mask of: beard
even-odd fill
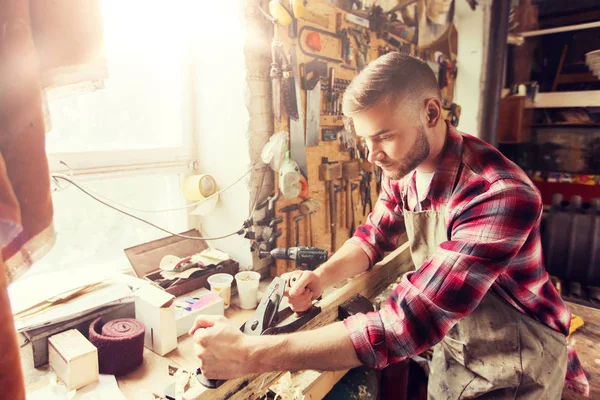
[[[417,136],[413,144],[405,157],[398,162],[398,166],[394,165],[392,170],[384,171],[391,180],[399,180],[414,170],[423,162],[427,159],[430,153],[430,145],[425,132],[426,131],[422,124],[417,129]]]

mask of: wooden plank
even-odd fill
[[[329,392],[333,387],[349,370],[344,370],[342,371],[328,371],[321,373],[319,377],[309,386],[302,392],[304,396],[305,400],[320,400],[324,398]]]
[[[582,73],[562,74],[558,76],[558,84],[581,83],[597,82],[600,79],[590,72],[585,72],[587,73]]]
[[[370,270],[349,281],[346,285],[326,295],[320,303],[322,310],[320,314],[299,330],[309,330],[328,325],[338,320],[338,306],[354,295],[358,293],[368,298],[373,299],[398,279],[403,274],[413,269],[413,265],[408,244],[407,242],[391,253]],[[259,375],[255,375],[229,380],[219,388],[214,390],[204,389],[195,398],[199,400],[213,400],[222,399],[243,400],[252,399],[262,396],[268,388],[281,376],[284,372],[272,372]]]
[[[596,107],[600,106],[600,90],[596,90],[594,91],[583,91],[561,92],[554,92],[538,93],[535,98],[534,102],[528,101],[525,106],[527,108],[555,108],[578,107]]]
[[[565,32],[573,31],[578,30],[589,29],[593,28],[600,27],[600,21],[596,21],[594,22],[571,25],[553,28],[532,31],[526,32],[521,33],[521,36],[526,37],[531,37],[544,35]]]

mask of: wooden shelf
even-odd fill
[[[528,125],[529,127],[534,128],[600,128],[600,124],[592,123],[585,124],[583,123],[551,123],[547,124],[534,124]]]
[[[557,79],[557,84],[585,83],[595,82],[599,80],[595,75],[589,72],[584,73],[560,74]]]
[[[596,107],[600,106],[600,90],[594,91],[583,91],[561,92],[553,92],[539,93],[536,95],[535,102],[527,101],[525,107],[528,108],[558,108],[581,107]]]

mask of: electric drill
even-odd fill
[[[302,247],[280,248],[276,248],[270,251],[261,251],[258,256],[262,258],[270,256],[276,259],[287,260],[295,260],[297,267],[303,270],[313,270],[318,266],[326,261],[328,257],[328,253],[327,250],[311,247]]]

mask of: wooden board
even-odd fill
[[[404,273],[412,269],[413,265],[408,244],[406,243],[390,254],[370,270],[349,281],[346,285],[326,295],[320,303],[321,313],[299,330],[309,330],[328,325],[338,320],[338,306],[358,293],[368,298],[373,299],[398,279]],[[229,399],[234,400],[249,400],[264,395],[266,390],[284,373],[280,372],[271,372],[267,373],[229,380],[217,389],[211,390],[207,389],[202,391],[196,399],[203,400]]]

